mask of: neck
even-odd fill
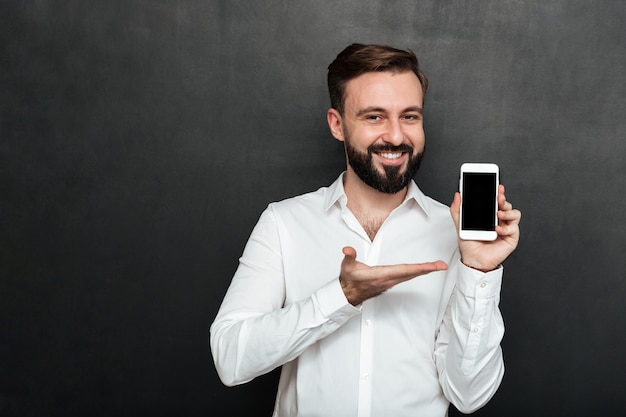
[[[381,192],[365,184],[349,166],[344,178],[344,189],[348,200],[347,205],[349,209],[353,212],[363,227],[365,228],[372,239],[378,229],[393,210],[399,206],[404,200],[407,193],[408,187],[406,187],[397,193],[393,194],[389,194]],[[378,225],[373,232],[371,229],[373,225]]]

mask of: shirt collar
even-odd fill
[[[343,172],[332,185],[329,186],[326,194],[324,207],[327,212],[331,207],[337,203],[341,206],[345,206],[347,202],[347,197],[343,185],[343,178],[346,172]],[[407,204],[407,202],[413,200],[424,212],[428,217],[430,209],[430,201],[413,180],[409,184],[406,197],[402,204]]]
[[[428,217],[430,212],[431,206],[431,202],[429,198],[425,195],[417,185],[413,179],[409,184],[407,194],[403,203],[404,204],[410,200],[414,200],[417,204],[424,212]]]
[[[344,207],[347,201],[347,197],[344,190],[343,183],[343,178],[345,174],[345,170],[335,181],[333,184],[328,187],[325,199],[324,209],[327,211],[334,205],[339,202]]]

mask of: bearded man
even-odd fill
[[[424,152],[423,104],[428,83],[414,53],[387,46],[354,44],[344,49],[328,67],[328,82],[331,104],[326,116],[332,136],[345,144],[347,168],[330,187],[269,205],[252,232],[230,286],[210,330],[210,343],[215,366],[224,385],[242,384],[282,366],[273,416],[446,416],[450,402],[466,414],[483,406],[495,393],[503,377],[504,367],[500,343],[505,329],[499,307],[503,262],[517,247],[521,214],[506,199],[503,186],[498,187],[498,238],[494,242],[464,241],[457,237],[460,197],[456,192],[450,208],[424,195],[413,180]]]

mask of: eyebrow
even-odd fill
[[[360,110],[356,113],[356,117],[360,117],[366,114],[371,113],[387,113],[387,110],[381,107],[371,106]],[[402,111],[402,113],[412,112],[416,112],[420,114],[420,115],[424,113],[422,107],[416,106],[410,106]]]

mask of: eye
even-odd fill
[[[402,119],[408,122],[417,122],[421,120],[422,118],[420,114],[414,113],[410,113],[412,114],[407,114],[402,117]]]
[[[372,122],[376,122],[382,120],[382,118],[380,115],[376,114],[370,114],[365,116],[365,119]]]

